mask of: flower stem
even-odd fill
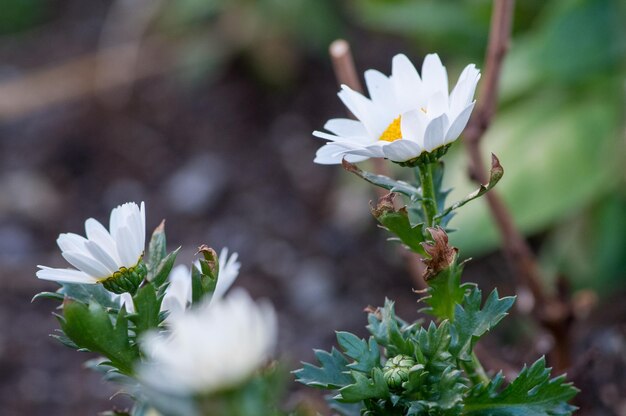
[[[470,361],[464,361],[460,363],[471,382],[475,385],[480,383],[484,386],[491,382],[478,358],[474,352],[472,352]]]
[[[434,219],[437,214],[437,203],[434,186],[432,171],[432,164],[430,163],[418,164],[419,181],[420,180],[422,192],[422,205],[424,214],[425,226],[428,227],[435,227]]]

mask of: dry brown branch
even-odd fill
[[[533,253],[524,237],[516,226],[510,213],[500,195],[492,190],[486,194],[488,205],[501,235],[505,255],[513,267],[520,284],[528,287],[534,299],[528,305],[534,305],[535,314],[546,329],[551,332],[556,342],[553,359],[556,370],[564,370],[569,364],[569,352],[567,336],[571,314],[566,302],[546,294],[537,262]],[[494,0],[484,74],[479,96],[480,101],[465,131],[464,136],[470,163],[470,177],[481,183],[488,181],[488,174],[484,167],[484,161],[480,148],[480,143],[492,120],[497,105],[499,81],[503,60],[509,46],[515,0]]]
[[[329,48],[329,52],[336,78],[339,85],[346,85],[354,90],[362,93],[363,89],[355,65],[349,44],[346,40],[340,39],[333,42]],[[418,289],[422,289],[426,287],[425,283],[422,277],[425,269],[424,265],[421,260],[420,256],[407,250],[402,249],[402,254],[405,259],[407,269],[412,280]],[[388,176],[390,173],[383,159],[373,158],[374,170],[376,173]],[[379,198],[385,195],[386,191],[377,188],[377,194]],[[351,118],[354,115],[350,114]]]

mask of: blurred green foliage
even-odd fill
[[[183,39],[178,58],[188,63],[188,71],[184,75],[193,80],[206,77],[206,73],[219,68],[224,63],[234,58],[242,58],[259,82],[275,87],[289,85],[294,81],[299,71],[299,66],[308,53],[323,55],[329,43],[340,34],[339,4],[331,0],[179,0],[165,3],[160,18],[160,30]]]
[[[30,28],[42,22],[46,16],[49,9],[48,4],[41,0],[2,0],[0,7],[0,35],[16,33]]]

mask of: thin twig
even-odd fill
[[[563,334],[568,332],[568,314],[566,305],[556,297],[546,295],[537,261],[527,242],[515,224],[511,215],[500,195],[492,190],[486,194],[487,202],[502,238],[504,252],[515,271],[520,282],[529,288],[534,299],[535,311],[544,327],[552,333],[557,344],[554,350],[555,368],[564,369],[569,363],[569,353],[566,338]],[[509,46],[515,0],[494,0],[494,4],[483,80],[480,92],[480,101],[464,133],[465,142],[470,161],[470,176],[481,183],[487,183],[488,177],[480,148],[481,141],[492,120],[497,104],[499,81],[503,60]]]
[[[333,42],[329,48],[329,52],[336,78],[340,86],[345,85],[356,91],[363,93],[363,88],[358,75],[352,55],[350,45],[346,40],[338,39]],[[424,289],[426,286],[423,278],[424,266],[419,255],[407,250],[402,249],[402,254],[405,259],[407,269],[413,282],[417,287],[417,289]],[[383,159],[375,158],[373,159],[374,171],[378,174],[390,176],[389,170]],[[387,193],[382,189],[376,188],[378,197],[384,196]],[[349,115],[354,118],[352,114]]]

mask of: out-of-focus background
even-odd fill
[[[483,66],[491,7],[491,1],[393,0],[2,0],[0,7],[0,410],[3,415],[59,415],[90,414],[128,404],[96,376],[81,366],[91,354],[77,354],[47,336],[57,326],[50,301],[29,302],[36,291],[56,289],[54,284],[35,279],[36,264],[63,265],[54,241],[60,232],[82,232],[83,221],[91,215],[104,222],[112,206],[128,201],[146,201],[149,229],[166,217],[169,247],[184,246],[178,261],[189,264],[200,243],[237,250],[244,267],[237,284],[273,301],[280,314],[282,355],[294,369],[299,360],[312,360],[312,347],[330,348],[335,328],[364,333],[366,304],[381,305],[385,296],[396,299],[400,315],[415,320],[419,306],[401,256],[368,212],[374,190],[336,167],[317,166],[311,162],[321,142],[310,135],[329,118],[344,115],[326,50],[336,36],[350,40],[360,72],[371,67],[389,74],[391,57],[403,51],[418,65],[426,53],[437,51],[454,80],[468,62]],[[624,115],[626,38],[624,4],[618,0],[526,0],[517,2],[513,39],[503,73],[500,109],[482,148],[498,155],[507,173],[498,188],[539,256],[547,279],[565,276],[582,307],[571,336],[574,364],[570,374],[582,392],[577,399],[581,415],[626,415],[626,217]],[[472,203],[452,221],[453,241],[471,261],[466,278],[509,295],[515,291],[511,271],[499,250],[498,234],[482,201]],[[553,341],[526,317],[514,313],[483,346],[495,360],[518,367],[549,351]],[[449,184],[456,187],[451,200],[471,190],[462,144],[456,144],[447,158]],[[292,387],[285,398],[293,403],[311,393]]]

